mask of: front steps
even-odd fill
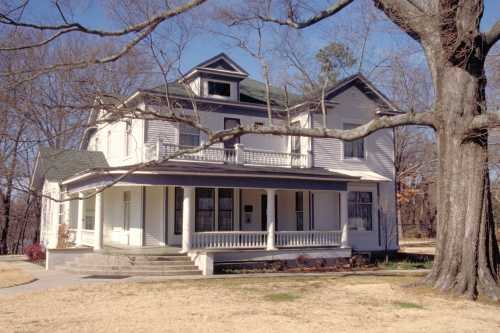
[[[193,263],[188,256],[179,254],[152,255],[124,254],[90,253],[86,253],[56,268],[69,272],[81,275],[110,276],[174,276],[201,275],[202,273]]]

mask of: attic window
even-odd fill
[[[231,95],[231,87],[230,83],[213,81],[208,81],[208,94],[211,95],[215,95],[219,96],[230,97]]]

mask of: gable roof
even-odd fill
[[[370,82],[365,76],[360,73],[358,73],[351,76],[345,78],[335,83],[327,89],[327,93],[325,95],[325,99],[331,99],[353,86],[355,86],[361,90],[368,97],[373,100],[384,109],[380,112],[401,113],[403,112],[387,97]]]
[[[235,76],[242,78],[242,79],[248,77],[249,74],[240,66],[227,55],[222,52],[215,56],[195,66],[188,71],[181,80],[186,79],[190,77],[194,74],[198,72],[206,72],[214,74],[228,75]]]
[[[42,147],[39,150],[31,182],[31,187],[35,189],[40,189],[44,181],[45,180],[59,182],[68,177],[85,170],[96,168],[104,168],[109,166],[103,153],[99,151],[73,150],[65,150]]]

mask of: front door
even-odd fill
[[[267,231],[267,194],[263,194],[262,196],[261,194],[261,231]],[[276,194],[275,199],[275,230],[278,230],[278,218],[277,220],[278,212],[278,197]]]

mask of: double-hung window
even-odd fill
[[[179,123],[179,145],[182,147],[195,147],[200,145],[200,130],[187,124],[183,123]]]
[[[215,192],[213,188],[196,188],[195,192],[196,200],[195,230],[196,232],[213,231],[214,227],[215,206],[214,197],[214,192]]]
[[[292,136],[291,139],[291,153],[294,154],[300,154],[301,152],[301,137],[299,136]],[[300,122],[298,121],[294,121],[296,122],[292,122],[291,125],[293,127],[300,128]]]
[[[367,231],[372,231],[372,224],[373,220],[372,215],[372,211],[373,199],[372,192],[358,192],[354,191],[348,193],[348,221],[350,230]]]
[[[175,187],[175,211],[174,230],[174,234],[177,235],[181,235],[182,233],[183,208],[183,203],[184,193],[183,188],[179,187]]]
[[[132,122],[131,120],[127,120],[125,123],[125,156],[130,156],[132,152]]]
[[[124,191],[123,194],[123,228],[125,231],[129,230],[130,226],[131,210],[131,192],[129,191]]]
[[[233,231],[233,189],[225,188],[220,188],[218,191],[218,231]]]
[[[303,196],[303,192],[299,191],[300,192],[295,192],[295,205],[296,225],[296,230],[299,231],[303,231],[304,229],[304,206],[303,201],[304,203]]]
[[[344,149],[344,158],[350,159],[364,159],[365,157],[364,140],[363,138],[359,139],[350,141],[344,141],[343,145]],[[346,123],[345,123],[343,127],[344,130],[347,130],[355,128],[359,126],[358,124]]]

